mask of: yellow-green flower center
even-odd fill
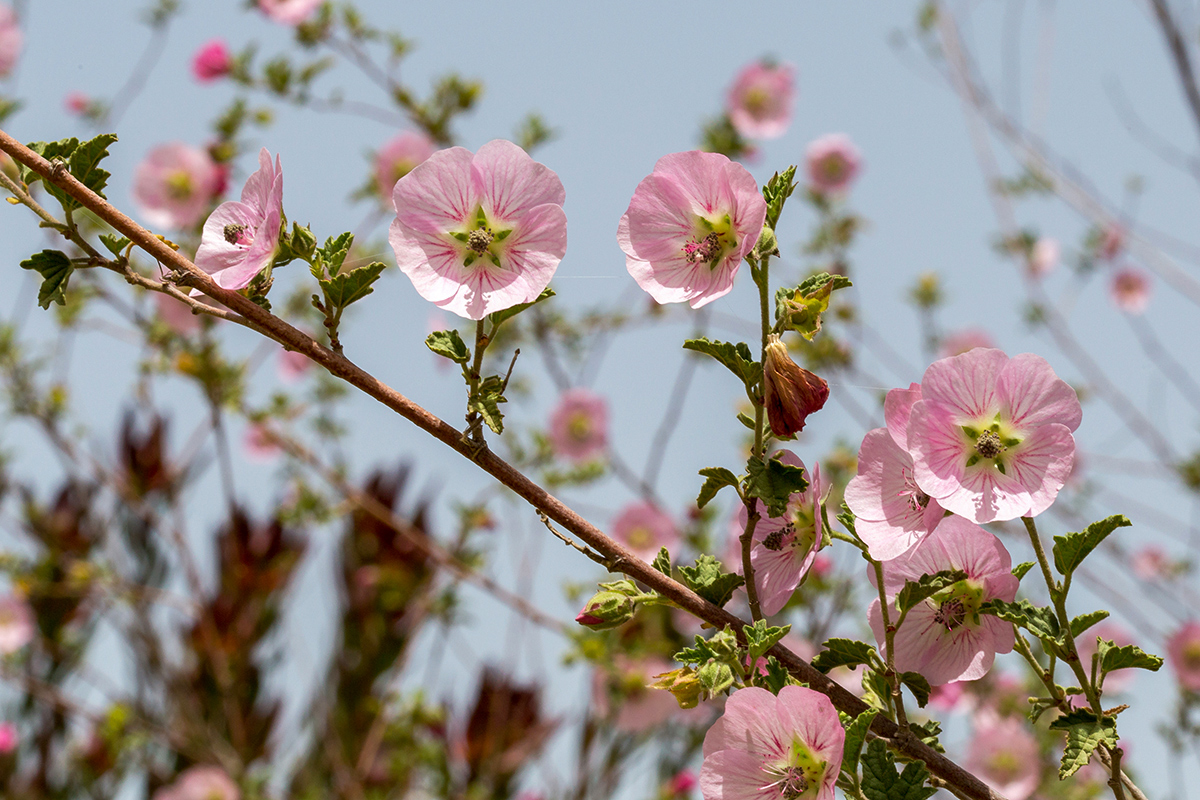
[[[684,258],[690,263],[707,263],[711,269],[715,269],[731,250],[737,247],[737,239],[730,216],[726,215],[716,221],[700,216],[695,217],[692,237],[681,247]]]
[[[965,441],[973,452],[968,456],[965,466],[971,467],[986,459],[992,461],[997,470],[1003,474],[1007,474],[1006,460],[1011,456],[1010,451],[1019,446],[1023,442],[1019,432],[1012,428],[997,412],[991,420],[983,419],[971,424],[960,426]]]
[[[978,611],[983,599],[984,586],[969,579],[958,582],[936,594],[927,601],[935,610],[934,621],[948,631],[952,631],[969,622],[977,624]]]
[[[766,769],[774,780],[762,788],[766,789],[774,787],[782,800],[800,800],[800,798],[814,797],[819,791],[826,772],[827,762],[817,759],[805,743],[797,739],[793,741],[784,760]]]
[[[191,176],[188,172],[181,170],[176,170],[168,175],[165,182],[167,193],[172,199],[181,201],[189,199],[193,193],[193,188]]]

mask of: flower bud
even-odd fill
[[[752,252],[751,257],[760,259],[765,256],[776,255],[779,253],[776,236],[773,230],[770,226],[764,225],[756,244]]]
[[[696,672],[688,666],[656,676],[657,680],[649,687],[670,692],[676,699],[680,707],[684,709],[695,708],[704,695],[704,689]]]
[[[636,605],[632,597],[621,592],[606,590],[594,595],[576,618],[576,622],[594,630],[605,630],[617,627],[631,620],[636,610]]]
[[[772,431],[779,437],[788,437],[803,430],[807,416],[821,409],[827,400],[829,392],[828,386],[822,378],[796,364],[791,358],[779,335],[771,334],[768,339],[763,366],[764,403]]]

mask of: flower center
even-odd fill
[[[803,769],[796,767],[789,767],[784,773],[780,785],[780,792],[783,800],[797,800],[809,789],[809,783]]]
[[[956,583],[935,595],[931,598],[930,603],[935,607],[934,622],[942,626],[948,631],[953,631],[963,626],[971,618],[975,617],[983,600],[983,587],[969,579]]]
[[[999,435],[992,431],[988,430],[981,433],[975,443],[975,448],[978,453],[985,458],[994,458],[1006,449]]]
[[[778,551],[782,549],[784,545],[784,535],[792,532],[793,526],[789,523],[788,525],[767,535],[763,542],[763,546],[772,551]]]
[[[958,598],[952,598],[942,602],[934,618],[935,622],[943,626],[948,630],[953,630],[962,625],[965,620],[966,612],[963,602]]]
[[[714,232],[710,232],[701,239],[690,241],[684,245],[683,250],[685,258],[689,263],[709,263],[715,260],[721,252],[721,236]]]
[[[1187,643],[1182,650],[1182,660],[1188,669],[1200,669],[1200,641],[1193,640]]]
[[[760,119],[766,116],[770,111],[772,96],[770,92],[761,86],[756,86],[749,89],[743,96],[742,104],[747,113],[755,119]]]
[[[490,228],[485,227],[470,231],[467,241],[467,247],[477,255],[482,255],[487,251],[495,237]]]
[[[649,547],[655,541],[652,532],[648,527],[642,526],[638,526],[629,531],[626,537],[628,544],[635,548],[642,549]]]
[[[590,417],[585,412],[577,412],[570,417],[567,427],[568,433],[571,438],[576,441],[586,441],[590,438],[592,431],[592,426]]]
[[[236,223],[232,223],[225,226],[223,230],[223,236],[228,243],[235,245],[248,245],[252,243],[252,237],[247,234],[248,229],[246,225]]]
[[[835,153],[826,157],[823,161],[820,167],[822,173],[827,181],[832,182],[838,182],[845,176],[847,164],[841,154]]]
[[[181,201],[189,199],[193,192],[191,176],[186,171],[180,170],[176,170],[168,175],[165,181],[167,193],[172,199]]]
[[[763,787],[759,791],[774,789],[779,793],[775,795],[783,800],[799,800],[799,798],[815,796],[820,788],[826,772],[827,762],[818,760],[806,744],[798,739],[793,741],[784,759],[764,768],[775,781]]]
[[[711,269],[715,269],[725,255],[737,246],[737,241],[730,215],[725,215],[719,220],[714,222],[702,216],[696,216],[692,235],[682,246],[681,250],[686,261],[691,264],[708,264]]]

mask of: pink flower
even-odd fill
[[[968,751],[966,766],[998,793],[1012,800],[1027,800],[1035,791],[1040,781],[1041,759],[1037,741],[1021,717],[1001,717],[990,714],[980,715]]]
[[[1106,621],[1096,625],[1075,638],[1078,654],[1085,669],[1090,675],[1092,657],[1098,650],[1097,638],[1111,641],[1119,647],[1136,644],[1132,634],[1120,625]],[[1119,693],[1127,689],[1137,676],[1137,670],[1126,669],[1109,672],[1104,680],[1103,689],[1105,693]]]
[[[627,258],[627,269],[642,289],[649,293],[658,303],[687,302],[696,309],[730,292],[740,263],[756,244],[766,217],[766,206],[752,176],[740,165],[719,154],[691,151],[666,155],[656,163],[653,173],[641,181],[618,228],[617,239]]]
[[[232,66],[232,58],[224,40],[217,38],[211,40],[202,46],[193,56],[192,67],[193,76],[200,82],[211,82],[228,74]]]
[[[1060,259],[1060,245],[1054,238],[1041,237],[1033,245],[1030,252],[1028,263],[1028,270],[1031,275],[1038,278],[1043,277],[1054,269]]]
[[[243,444],[247,457],[251,460],[257,462],[268,462],[278,457],[282,450],[279,444],[271,439],[267,434],[265,427],[262,423],[251,423],[245,430]]]
[[[174,784],[159,790],[155,793],[153,800],[240,800],[241,794],[239,788],[220,767],[205,765],[198,765],[190,768],[181,774]]]
[[[282,215],[283,176],[278,155],[272,165],[269,152],[263,147],[259,155],[259,169],[249,177],[241,193],[241,201],[225,201],[211,214],[205,224],[195,263],[225,289],[238,290],[246,287],[259,272],[271,265],[279,249]]]
[[[529,157],[521,148],[509,141],[495,140],[482,146],[475,155],[460,146],[438,151],[397,182],[392,195],[397,214],[388,234],[399,264],[420,295],[441,308],[477,321],[490,313],[535,300],[548,285],[567,247],[566,217],[562,207],[566,193],[556,173]]]
[[[77,116],[81,116],[86,113],[92,101],[88,95],[80,91],[75,90],[67,93],[64,99],[64,107],[70,113]]]
[[[751,562],[761,611],[766,617],[778,613],[787,603],[814,564],[822,540],[822,525],[820,509],[821,481],[819,465],[807,476],[811,484],[804,492],[793,494],[783,517],[767,517],[760,501],[755,500],[762,516],[756,524],[752,538]],[[749,517],[744,505],[739,507],[734,535],[739,536],[745,529]],[[782,463],[804,468],[804,463],[791,452],[783,451]],[[740,573],[741,562],[740,554],[735,562]]]
[[[191,228],[198,222],[215,197],[219,179],[217,166],[206,151],[178,142],[173,142],[155,147],[135,170],[133,193],[135,202],[148,222],[155,227],[175,229]]]
[[[929,699],[929,705],[944,712],[951,712],[961,710],[970,706],[969,699],[965,696],[964,681],[952,681],[932,688]]]
[[[287,382],[295,382],[313,367],[313,362],[306,356],[294,350],[281,349],[278,368],[280,377]]]
[[[922,382],[922,399],[913,405],[907,435],[917,486],[946,509],[980,523],[1037,515],[1050,506],[1071,473],[1075,449],[1073,434],[1083,415],[1074,389],[1057,377],[1045,359],[1030,353],[1010,358],[999,350],[981,348],[935,362],[926,370]]]
[[[1188,621],[1167,640],[1168,658],[1175,672],[1180,685],[1183,689],[1193,692],[1200,692],[1200,623]]]
[[[322,4],[323,0],[258,0],[259,8],[269,17],[276,22],[294,26],[306,21],[315,11]]]
[[[703,800],[834,800],[834,788],[841,766],[845,734],[836,710],[826,696],[805,687],[785,686],[776,697],[763,688],[751,687],[738,690],[727,701],[724,714],[708,731],[703,744],[704,759],[700,776]]]
[[[790,122],[795,93],[794,67],[789,64],[772,64],[764,62],[755,62],[743,68],[728,93],[727,109],[730,120],[739,134],[748,138],[767,139],[776,138],[784,134]]]
[[[861,158],[858,150],[848,137],[842,134],[830,134],[811,141],[806,150],[806,165],[809,178],[810,187],[818,193],[840,193],[847,189],[856,177],[861,165]]]
[[[675,775],[667,785],[667,793],[673,797],[686,795],[698,785],[697,777],[693,771],[689,769],[683,769]]]
[[[402,133],[388,141],[375,155],[375,180],[378,192],[385,202],[391,203],[394,187],[398,181],[431,156],[437,149],[436,143],[425,133],[410,131]]]
[[[995,598],[1011,602],[1015,597],[1019,582],[1011,573],[1011,556],[996,537],[961,516],[948,517],[912,551],[883,564],[885,592],[891,606],[888,617],[894,626],[899,618],[894,599],[908,581],[945,570],[963,570],[968,577],[912,607],[894,636],[896,669],[919,672],[934,686],[957,680],[977,680],[989,671],[996,653],[1010,652],[1014,642],[1013,626],[996,617],[977,613],[981,604]],[[879,599],[874,600],[868,611],[868,620],[882,650],[886,641]],[[868,573],[874,584],[874,571]]]
[[[23,39],[15,11],[8,5],[0,5],[0,77],[7,76],[13,69],[19,57],[22,46]]]
[[[1142,271],[1132,267],[1125,267],[1113,273],[1110,286],[1110,295],[1115,305],[1123,312],[1134,315],[1143,313],[1147,308],[1150,297],[1150,281],[1147,275]]]
[[[1113,260],[1125,247],[1126,233],[1124,227],[1115,222],[1109,222],[1099,234],[1096,246],[1096,255],[1105,260]]]
[[[182,336],[187,336],[195,333],[200,329],[201,321],[199,317],[193,313],[187,305],[164,293],[156,292],[154,298],[158,317],[175,333]]]
[[[1154,545],[1146,545],[1133,554],[1132,561],[1132,568],[1135,575],[1143,581],[1156,581],[1173,577],[1174,568],[1171,560],[1162,548]]]
[[[0,597],[0,655],[8,655],[16,652],[25,646],[33,639],[35,631],[35,623],[33,611],[24,599],[14,594]]]
[[[615,538],[627,545],[634,553],[644,560],[649,561],[654,558],[662,547],[672,550],[679,543],[679,536],[673,518],[653,504],[648,502],[635,502],[624,507],[611,524],[612,534]]]
[[[966,328],[952,333],[943,338],[939,348],[940,354],[943,358],[962,354],[977,348],[995,348],[994,339],[984,330],[977,328]]]
[[[4,722],[0,724],[0,754],[5,755],[13,753],[17,748],[19,741],[19,735],[16,726],[10,722]]]
[[[856,517],[856,532],[868,546],[871,556],[877,560],[886,561],[912,549],[942,521],[943,508],[916,485],[913,460],[907,449],[907,428],[912,405],[922,397],[920,384],[911,384],[909,389],[892,389],[884,402],[887,427],[873,430],[866,435],[859,450],[857,472],[845,489],[845,501]]]
[[[619,700],[619,708],[612,723],[617,730],[629,733],[642,733],[684,713],[673,695],[667,691],[649,687],[655,676],[668,672],[674,668],[673,664],[661,658],[648,658],[638,661],[623,655],[616,655],[611,672],[600,668],[593,671],[592,694],[593,704],[599,717],[608,718],[612,712],[610,692]]]
[[[604,398],[586,389],[576,388],[564,392],[558,404],[551,414],[549,422],[548,437],[550,445],[556,454],[576,462],[583,462],[602,456],[607,448],[607,403]]]

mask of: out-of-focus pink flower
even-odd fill
[[[1134,553],[1131,561],[1134,574],[1140,579],[1146,581],[1157,581],[1172,577],[1174,572],[1173,563],[1162,548],[1154,545],[1146,545]]]
[[[217,166],[206,151],[177,141],[155,147],[136,168],[133,189],[134,201],[139,207],[143,216],[152,226],[173,229],[188,229],[196,224],[216,195],[219,178]]]
[[[217,284],[225,289],[238,290],[247,286],[256,275],[272,263],[279,249],[282,215],[283,176],[278,155],[273,165],[267,148],[261,148],[259,156],[259,169],[248,178],[239,201],[227,201],[218,206],[205,223],[195,262],[197,266],[210,275]]]
[[[550,416],[548,434],[550,446],[556,454],[576,462],[583,462],[603,456],[607,448],[607,430],[608,414],[607,403],[603,397],[586,389],[577,388],[565,391]]]
[[[1189,621],[1171,636],[1167,642],[1168,658],[1175,672],[1181,687],[1192,692],[1200,692],[1200,623]]]
[[[392,195],[397,214],[388,235],[399,265],[421,296],[441,308],[477,321],[490,313],[535,300],[549,283],[567,248],[567,221],[562,207],[566,193],[558,176],[510,141],[496,140],[483,145],[475,155],[461,146],[437,151],[396,183]]]
[[[865,692],[862,686],[862,681],[866,666],[861,664],[852,668],[844,666],[835,667],[829,671],[829,678],[857,697],[863,697]]]
[[[187,305],[161,292],[155,292],[154,297],[157,314],[162,321],[175,333],[182,336],[187,336],[195,333],[200,329],[201,323],[200,318],[190,310]]]
[[[885,593],[891,606],[888,617],[894,622],[898,617],[894,600],[907,581],[946,570],[963,570],[968,577],[914,606],[894,636],[896,669],[919,672],[933,685],[981,678],[991,667],[996,653],[1010,652],[1014,642],[1013,626],[996,617],[977,613],[980,605],[991,599],[1014,600],[1019,582],[1011,573],[1011,556],[996,537],[963,517],[948,517],[913,550],[883,565]],[[879,599],[874,600],[868,611],[868,620],[881,649],[886,641]],[[874,584],[874,571],[868,573]]]
[[[431,156],[438,149],[436,144],[425,132],[409,131],[400,134],[391,139],[376,153],[374,169],[376,186],[380,196],[387,203],[391,203],[395,186],[398,181]]]
[[[4,722],[0,724],[0,754],[5,755],[13,753],[16,749],[19,742],[19,735],[16,726],[10,722]]]
[[[1053,270],[1058,263],[1060,256],[1060,245],[1054,238],[1042,237],[1035,241],[1030,252],[1028,263],[1028,270],[1031,275],[1038,278],[1045,276]]]
[[[1022,718],[981,715],[977,719],[974,734],[969,745],[966,766],[997,792],[1011,800],[1027,800],[1035,791],[1040,781],[1041,760],[1037,741]]]
[[[14,67],[19,57],[22,48],[23,38],[15,11],[10,5],[0,5],[0,77],[8,75]]]
[[[921,386],[914,383],[907,389],[892,389],[885,400],[886,428],[873,429],[864,438],[858,454],[857,473],[845,489],[845,503],[856,516],[856,531],[867,545],[873,559],[884,561],[894,558],[915,547],[942,521],[943,508],[916,485],[913,470],[913,460],[907,449],[907,427],[912,405],[921,398]]]
[[[741,261],[756,245],[766,217],[766,207],[754,178],[740,165],[719,154],[691,151],[666,155],[657,162],[652,173],[640,182],[618,227],[617,240],[626,255],[627,269],[641,287],[659,303],[687,302],[696,309],[730,292]]]
[[[196,765],[183,772],[173,784],[157,791],[152,800],[240,800],[241,792],[225,771],[216,766]]]
[[[1124,250],[1126,238],[1126,232],[1123,226],[1115,222],[1111,222],[1100,232],[1097,242],[1096,255],[1105,260],[1112,260]]]
[[[806,150],[806,164],[810,187],[818,193],[840,193],[847,189],[857,176],[861,166],[861,157],[858,150],[848,137],[842,134],[830,134],[821,137],[810,143]]]
[[[612,535],[625,544],[637,555],[644,560],[652,560],[662,547],[672,550],[679,541],[679,535],[673,519],[654,504],[647,502],[635,502],[624,507],[612,523]]]
[[[683,769],[674,776],[669,782],[666,788],[669,796],[674,797],[686,795],[699,784],[696,774],[691,769]]]
[[[735,80],[728,93],[727,110],[731,123],[740,135],[748,138],[763,139],[776,138],[784,134],[790,123],[795,95],[795,68],[789,64],[773,64],[765,62],[755,62],[744,67]]]
[[[942,339],[939,348],[940,355],[944,358],[966,353],[976,348],[995,348],[994,340],[988,332],[978,328],[967,328],[950,333]]]
[[[243,442],[246,455],[250,460],[258,462],[267,462],[277,458],[283,449],[268,436],[263,423],[252,423],[246,427]]]
[[[703,746],[704,759],[700,776],[701,791],[705,800],[834,800],[834,788],[841,766],[845,732],[830,700],[818,692],[800,686],[785,686],[776,697],[763,688],[751,687],[738,690],[727,701],[724,714],[708,731]]]
[[[309,19],[324,0],[258,0],[259,8],[272,20],[283,24],[295,26],[304,22]]]
[[[1141,270],[1131,267],[1125,267],[1113,273],[1110,285],[1110,295],[1115,305],[1121,310],[1127,313],[1136,315],[1144,312],[1148,306],[1151,292],[1150,278]]]
[[[969,701],[964,688],[964,681],[952,681],[932,688],[929,699],[929,704],[933,707],[945,712],[959,711],[969,707]]]
[[[1075,450],[1073,431],[1081,424],[1082,411],[1076,392],[1039,356],[1027,353],[1010,358],[1000,350],[978,349],[933,363],[926,371],[921,384],[923,397],[912,408],[907,437],[917,485],[946,509],[979,523],[1034,516],[1049,508],[1071,472]]]
[[[67,93],[64,99],[64,107],[70,113],[77,116],[81,116],[86,113],[92,101],[88,95],[78,90],[74,90]]]
[[[987,680],[978,682],[979,692],[983,699],[976,712],[976,716],[991,714],[996,715],[1025,717],[1029,709],[1030,690],[1022,680],[1009,673],[998,671],[988,675]]]
[[[0,597],[0,655],[6,655],[16,652],[28,644],[33,638],[35,631],[35,621],[33,611],[24,599],[14,594],[10,594]]]
[[[1097,651],[1097,638],[1111,641],[1119,647],[1136,644],[1132,634],[1120,625],[1106,621],[1098,624],[1075,637],[1076,644],[1080,659],[1085,669],[1090,674],[1092,657]],[[1138,671],[1134,669],[1123,669],[1108,673],[1104,680],[1103,689],[1105,693],[1119,693],[1127,689],[1136,677]]]
[[[281,378],[288,382],[295,382],[314,366],[314,362],[305,355],[294,350],[282,349],[279,358],[278,370]]]
[[[807,476],[810,485],[804,492],[793,494],[783,517],[767,517],[760,501],[755,501],[762,516],[756,524],[752,538],[751,560],[760,608],[765,617],[776,614],[786,605],[811,568],[821,546],[822,524],[820,509],[821,486],[820,471],[818,464]],[[735,537],[745,530],[749,518],[745,506],[740,504],[736,520]],[[789,465],[804,468],[803,462],[790,451],[784,451],[780,460]],[[740,573],[741,559],[736,561]]]
[[[232,57],[223,39],[216,38],[209,41],[196,51],[192,61],[192,74],[199,82],[211,82],[228,74],[232,67]]]
[[[686,713],[670,692],[649,687],[654,677],[672,670],[674,665],[662,658],[649,658],[637,661],[619,654],[614,660],[614,671],[596,669],[593,673],[592,696],[597,715],[603,718],[609,718],[613,696],[619,698],[620,706],[612,723],[618,730],[628,733],[641,733]]]

